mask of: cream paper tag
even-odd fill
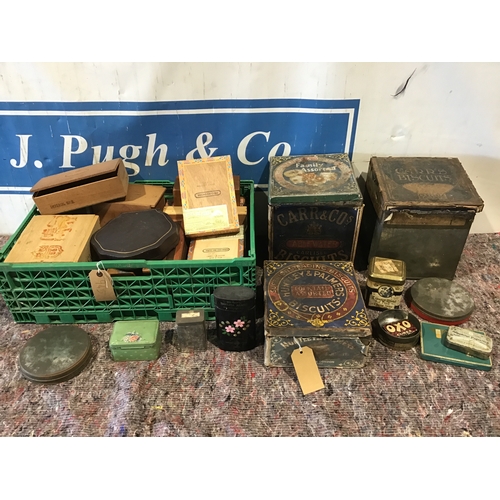
[[[94,296],[97,301],[113,301],[117,299],[113,286],[113,281],[109,273],[105,270],[100,269],[98,270],[92,270],[89,274],[92,289]]]
[[[292,352],[291,357],[302,391],[304,395],[317,391],[325,388],[314,356],[313,350],[309,347],[305,346],[297,349]]]

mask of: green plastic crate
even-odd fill
[[[248,209],[246,235],[246,252],[245,257],[235,259],[178,261],[150,260],[101,261],[104,267],[123,270],[143,268],[149,269],[150,274],[142,276],[113,276],[113,284],[118,300],[111,302],[97,302],[94,298],[88,275],[90,271],[96,269],[96,262],[66,263],[49,263],[11,264],[3,261],[28,223],[38,212],[35,206],[0,252],[0,292],[15,321],[19,323],[103,323],[121,320],[157,319],[161,321],[174,321],[178,309],[205,308],[207,320],[215,320],[213,290],[220,286],[234,285],[256,287],[256,263],[254,219],[254,182],[241,180],[240,185],[241,195],[245,197]],[[142,181],[145,183],[166,186],[166,198],[172,198],[173,181]]]

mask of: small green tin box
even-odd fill
[[[160,356],[161,336],[159,332],[159,320],[140,320],[138,321],[116,321],[109,342],[112,357],[114,361],[132,361],[155,360]]]

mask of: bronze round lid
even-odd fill
[[[19,355],[19,364],[22,375],[27,379],[34,382],[51,384],[66,381],[79,374],[87,365],[91,358],[92,350],[90,337],[85,331],[78,327],[70,325],[53,326],[43,330],[30,339],[22,349]]]
[[[455,282],[442,278],[423,278],[415,283],[410,289],[411,300],[410,305],[411,309],[424,319],[433,322],[449,325],[454,325],[462,323],[468,320],[472,313],[475,307],[474,300],[466,290]]]

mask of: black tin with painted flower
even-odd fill
[[[256,313],[255,309],[256,297],[255,291],[252,288],[243,286],[223,286],[215,289],[213,293],[216,321],[217,344],[220,349],[228,351],[244,351],[252,349],[257,346],[256,337]]]

